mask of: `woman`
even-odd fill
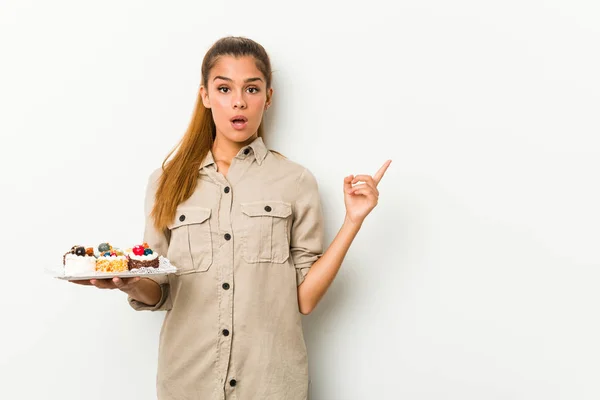
[[[377,185],[389,166],[390,160],[372,177],[367,175],[348,176],[343,180],[346,215],[343,225],[327,251],[323,252],[323,219],[316,180],[309,170],[268,149],[262,139],[262,119],[272,100],[270,60],[264,48],[254,41],[239,37],[227,37],[217,41],[207,52],[202,65],[202,82],[193,119],[178,147],[167,156],[163,166],[151,175],[147,188],[145,242],[179,268],[177,273],[166,277],[94,280],[87,283],[106,289],[117,288],[128,294],[129,303],[136,310],[167,310],[160,337],[157,383],[158,398],[162,400],[189,399],[306,399],[308,383],[307,355],[301,325],[301,314],[310,314],[332,282],[351,243],[365,218],[378,202]]]

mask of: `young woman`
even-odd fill
[[[309,314],[328,289],[365,218],[377,204],[379,183],[391,161],[387,161],[375,175],[346,176],[343,183],[346,214],[343,225],[328,249],[323,253],[323,219],[316,180],[309,170],[268,149],[262,140],[262,118],[272,101],[270,60],[263,47],[249,38],[227,37],[217,41],[207,52],[202,65],[202,82],[193,118],[178,147],[168,155],[162,167],[150,176],[146,196],[146,224],[144,241],[179,268],[177,273],[166,277],[95,280],[85,283],[107,289],[117,288],[128,294],[129,303],[136,310],[167,310],[160,336],[157,388],[159,400],[206,399],[248,399],[298,400],[307,398],[308,377],[307,354],[301,326],[301,314]]]

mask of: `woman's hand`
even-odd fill
[[[69,281],[73,283],[83,285],[91,285],[101,289],[118,289],[126,293],[133,299],[150,306],[156,305],[162,297],[162,290],[159,284],[155,281],[146,277],[138,277],[124,278],[114,277],[111,279],[98,279]]]
[[[388,160],[384,164],[376,173],[374,176],[366,175],[350,175],[344,179],[344,199],[346,210],[346,219],[350,222],[360,226],[366,217],[378,203],[379,192],[377,186],[381,180],[390,164],[392,160]]]
[[[68,281],[76,284],[85,285],[91,285],[101,289],[118,289],[128,294],[135,289],[137,285],[141,278],[140,277],[124,278],[115,277],[111,279],[100,279],[82,280]]]

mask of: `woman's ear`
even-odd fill
[[[211,108],[210,104],[210,100],[208,94],[208,93],[204,85],[201,85],[200,90],[200,92],[203,104],[205,108],[209,109]]]
[[[265,105],[265,110],[267,110],[271,105],[272,100],[273,90],[274,89],[270,88],[267,93],[267,97]]]

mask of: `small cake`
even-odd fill
[[[77,276],[93,274],[96,269],[96,258],[94,255],[93,248],[86,248],[82,246],[73,246],[70,251],[64,254],[63,257],[64,274],[67,276]]]
[[[124,272],[128,271],[128,259],[120,249],[113,248],[109,243],[101,243],[97,249],[98,258],[96,262],[95,270],[98,272],[109,272],[113,273],[120,272]]]
[[[135,246],[131,249],[128,249],[127,252],[129,269],[142,268],[144,267],[149,268],[159,268],[159,263],[158,254],[151,249],[150,249],[148,244],[144,243],[143,245],[139,245]]]

